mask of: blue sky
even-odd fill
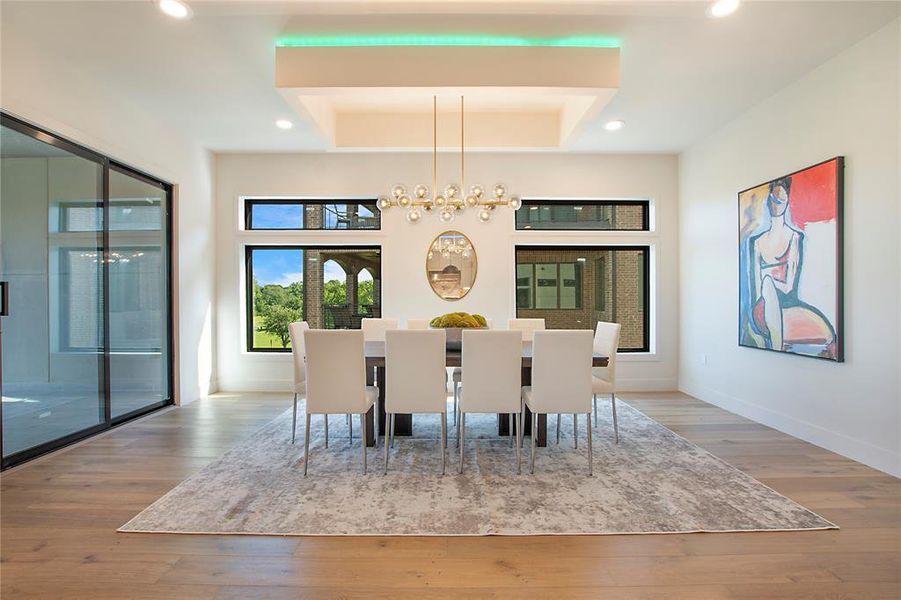
[[[260,285],[275,284],[286,286],[293,282],[303,281],[303,251],[295,249],[258,249],[253,251],[253,274]],[[325,266],[325,281],[335,280],[344,281],[345,274],[342,268],[333,261],[326,261]],[[363,271],[360,275],[359,280],[371,280],[371,276],[368,271]]]
[[[253,227],[265,229],[290,229],[301,228],[303,225],[303,206],[295,204],[261,204],[253,207]]]

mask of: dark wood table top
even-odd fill
[[[367,367],[385,367],[385,342],[377,341],[369,341],[364,343],[364,353]],[[446,366],[451,367],[461,366],[462,352],[453,350],[446,350]],[[531,368],[532,358],[532,343],[524,341],[522,353],[522,368]],[[608,357],[601,354],[595,353],[593,356],[593,367],[605,367],[608,363]]]

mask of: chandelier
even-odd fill
[[[437,166],[437,97],[433,95],[433,148],[432,185],[431,189],[425,184],[417,184],[410,195],[404,185],[400,184],[393,186],[389,196],[384,195],[379,197],[377,205],[383,211],[392,207],[401,207],[407,209],[406,220],[412,224],[420,222],[424,212],[438,211],[439,220],[444,223],[451,223],[455,218],[457,213],[467,208],[477,210],[477,218],[483,223],[489,221],[494,210],[499,206],[507,206],[517,211],[523,203],[518,195],[508,195],[506,187],[499,183],[494,186],[489,195],[480,184],[473,184],[464,197],[462,190],[465,185],[464,99],[460,96],[460,185],[452,183],[445,187],[443,193],[438,193]]]

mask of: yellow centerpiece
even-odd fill
[[[431,328],[483,328],[487,327],[487,321],[484,316],[477,314],[471,314],[464,312],[452,312],[436,317],[430,321]]]

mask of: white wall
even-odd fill
[[[0,67],[0,105],[8,112],[65,136],[178,186],[178,220],[176,226],[180,251],[177,262],[180,298],[179,308],[180,378],[179,399],[183,404],[208,393],[214,383],[214,286],[215,268],[212,190],[213,162],[210,153],[170,129],[161,115],[151,115],[138,110],[119,90],[107,88],[76,62],[41,47],[28,38],[29,28],[17,26],[16,13],[5,10],[2,31],[2,63]]]
[[[838,55],[682,154],[680,164],[680,387],[687,393],[893,474],[901,474],[899,395],[899,316],[901,309],[899,286],[899,84],[899,25],[898,20]],[[737,191],[835,156],[845,155],[845,364],[737,347]]]
[[[677,161],[675,156],[564,154],[472,154],[467,161],[467,180],[489,186],[500,180],[525,197],[651,198],[655,207],[657,231],[652,233],[606,232],[515,232],[512,210],[499,208],[489,224],[479,223],[473,210],[461,216],[449,227],[442,226],[434,214],[414,226],[405,222],[403,211],[396,208],[384,213],[381,232],[244,232],[239,229],[239,197],[246,196],[373,197],[387,192],[394,183],[427,183],[431,177],[431,156],[426,153],[386,154],[322,153],[318,154],[272,154],[220,155],[216,156],[217,276],[219,386],[225,390],[289,390],[292,378],[290,356],[244,352],[243,243],[372,243],[382,245],[382,300],[384,317],[427,318],[451,311],[479,312],[499,324],[514,316],[514,243],[610,244],[651,243],[654,286],[652,290],[652,356],[626,356],[619,361],[621,386],[632,389],[675,389],[677,369]],[[433,293],[426,280],[423,263],[430,243],[439,232],[449,228],[460,230],[472,239],[479,260],[477,281],[471,292],[459,302],[444,302]],[[438,179],[447,183],[457,179],[458,159],[453,155],[441,155]]]

